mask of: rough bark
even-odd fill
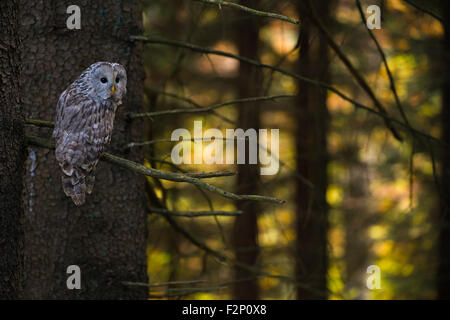
[[[21,287],[23,260],[23,226],[22,222],[23,216],[22,194],[23,182],[22,176],[25,159],[25,146],[24,142],[22,104],[20,97],[20,87],[19,83],[20,71],[20,56],[19,47],[20,41],[18,33],[18,1],[9,0],[0,2],[0,299],[15,299],[19,297]]]
[[[450,299],[450,207],[450,203],[449,199],[450,189],[450,152],[448,148],[443,148],[441,158],[440,198],[440,220],[439,224],[440,228],[439,247],[439,265],[437,279],[438,299]],[[442,110],[441,115],[442,133],[441,139],[447,143],[450,143],[450,7],[446,1],[442,1],[442,8],[444,28],[443,53],[443,66],[444,70],[443,74],[442,95]]]
[[[252,266],[256,265],[259,252],[258,247],[258,226],[257,221],[260,208],[257,202],[249,202],[237,202],[237,209],[242,210],[244,214],[236,218],[233,228],[233,242],[236,260],[242,263]],[[257,20],[247,16],[238,22],[236,38],[239,52],[239,55],[258,60],[259,43],[259,29]],[[239,98],[258,96],[261,94],[262,78],[262,74],[259,69],[244,63],[240,63],[239,72],[237,82]],[[259,169],[257,165],[248,164],[248,144],[246,144],[246,164],[242,165],[238,165],[237,173],[237,194],[258,194],[258,189]],[[250,272],[235,266],[234,271],[235,280],[239,281],[234,284],[233,289],[233,299],[259,299],[259,289],[257,280],[241,281],[238,280],[249,279],[255,276]],[[253,102],[240,106],[238,116],[238,128],[242,128],[244,131],[250,128],[257,130],[259,129],[259,113],[258,102]],[[248,0],[246,1],[241,1],[241,4],[250,7],[255,6],[255,1]]]
[[[297,184],[296,208],[297,255],[296,272],[299,283],[297,294],[298,299],[327,299],[327,231],[328,227],[326,195],[327,181],[327,150],[326,145],[328,121],[328,116],[326,104],[326,90],[299,81],[296,115],[297,119],[296,150],[298,172],[309,180],[314,186],[313,190],[299,180]],[[326,42],[308,19],[308,8],[304,0],[297,2],[301,20],[300,55],[297,65],[297,72],[306,77],[327,82],[328,55]],[[328,1],[322,0],[312,2],[323,20],[328,16]]]
[[[147,281],[146,268],[146,221],[144,191],[144,178],[135,173],[101,162],[97,169],[94,190],[83,206],[77,208],[62,190],[60,174],[53,151],[31,147],[29,151],[25,181],[24,203],[25,207],[25,230],[24,297],[30,299],[146,299],[146,288],[123,286],[122,281]],[[21,32],[24,38],[22,52],[25,113],[27,117],[53,120],[57,100],[61,92],[89,65],[98,61],[118,62],[126,66],[128,77],[128,93],[123,105],[117,110],[111,146],[106,149],[127,158],[141,161],[141,155],[137,149],[126,153],[121,151],[126,142],[140,140],[141,127],[126,121],[126,113],[141,111],[144,72],[141,63],[142,45],[128,41],[129,34],[140,34],[142,14],[138,1],[93,1],[81,0],[76,3],[81,9],[81,30],[69,30],[66,26],[68,3],[59,1],[21,0]],[[69,290],[66,285],[68,276],[66,272],[68,265],[78,265],[81,269],[81,290]],[[41,128],[38,134],[49,137],[52,132]]]

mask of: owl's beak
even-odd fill
[[[111,88],[111,92],[114,93],[115,92],[115,88],[114,84]]]

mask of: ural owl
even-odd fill
[[[55,154],[62,171],[62,183],[65,194],[71,197],[76,206],[85,203],[86,193],[90,194],[93,189],[95,177],[94,172],[105,145],[110,142],[115,114],[118,105],[122,103],[122,98],[126,93],[127,76],[125,68],[121,64],[106,62],[97,62],[88,67],[81,74],[60,96],[56,107],[55,128],[52,136],[56,138],[56,149]]]

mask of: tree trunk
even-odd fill
[[[450,193],[450,152],[448,148],[442,148],[441,165],[440,194],[440,213],[441,215],[439,224],[440,228],[439,247],[439,258],[440,262],[438,270],[437,280],[438,294],[439,299],[450,299],[450,209],[449,195]],[[441,115],[442,131],[442,140],[448,144],[450,143],[450,52],[450,7],[446,1],[442,1],[442,7],[444,25],[443,60],[444,67],[442,93],[442,111]]]
[[[299,81],[296,115],[297,119],[296,150],[298,172],[315,185],[313,190],[298,179],[297,186],[297,220],[296,224],[297,240],[297,253],[296,272],[299,283],[297,294],[298,299],[327,299],[327,231],[328,227],[326,195],[327,183],[327,150],[326,145],[328,121],[328,114],[326,104],[327,93],[324,89]],[[328,55],[326,42],[308,19],[307,8],[305,1],[301,0],[298,7],[301,22],[300,55],[297,66],[297,73],[309,78],[327,82]],[[323,20],[327,18],[329,5],[327,0],[320,0],[313,3]]]
[[[23,178],[22,178],[25,159],[25,146],[23,130],[23,123],[22,102],[20,98],[20,88],[19,84],[20,70],[20,54],[19,50],[20,42],[18,30],[19,26],[18,17],[18,1],[12,0],[7,0],[0,2],[0,178],[0,299],[18,299],[21,289],[23,261],[23,211],[22,198]]]
[[[367,237],[367,230],[371,220],[370,213],[367,209],[369,204],[367,200],[370,196],[368,176],[368,170],[367,165],[360,160],[358,156],[359,146],[354,142],[349,142],[341,156],[348,165],[348,170],[346,190],[346,194],[342,204],[344,211],[345,237],[345,288],[346,298],[351,299],[364,299],[367,293],[366,287],[367,275],[366,270],[369,265],[370,251],[369,239]],[[348,141],[355,140],[347,136]]]
[[[60,172],[53,150],[34,148],[29,149],[24,193],[25,225],[24,298],[31,299],[143,299],[147,296],[146,288],[125,286],[122,281],[147,282],[146,267],[146,238],[147,232],[144,191],[145,179],[137,174],[100,161],[96,174],[96,180],[93,192],[81,207],[76,207],[62,190]],[[106,149],[126,158],[138,161],[143,160],[138,150],[125,153],[123,147],[127,141],[140,141],[141,126],[126,121],[126,113],[141,111],[144,72],[141,63],[142,46],[128,41],[129,35],[141,33],[142,13],[138,1],[78,1],[81,11],[81,30],[70,30],[65,26],[70,14],[66,13],[68,4],[63,2],[33,0],[29,1],[21,0],[21,32],[23,36],[23,80],[25,111],[27,117],[53,120],[57,100],[62,91],[87,67],[97,61],[119,62],[127,68],[128,82],[128,92],[123,105],[117,109],[112,142]],[[81,268],[81,289],[67,289],[67,269],[72,264]],[[52,132],[46,128],[35,131],[42,136],[50,137]]]
[[[237,202],[237,209],[242,210],[244,214],[236,218],[233,229],[233,241],[236,259],[240,262],[255,267],[259,253],[258,246],[258,226],[257,221],[260,208],[257,202]],[[236,36],[239,53],[239,55],[254,59],[259,60],[258,54],[259,28],[256,20],[249,18],[247,14],[237,25],[237,32]],[[259,96],[261,94],[262,80],[262,74],[259,69],[241,62],[239,69],[239,75],[237,80],[238,92],[238,98]],[[252,279],[255,275],[251,272],[235,266],[234,272],[234,276],[237,281],[233,287],[233,299],[259,299],[259,289],[257,279]],[[254,164],[248,164],[248,152],[249,146],[246,142],[246,164],[242,165],[238,165],[237,186],[237,194],[258,194],[259,167]],[[258,102],[250,102],[252,103],[241,104],[239,108],[238,121],[238,128],[245,130],[252,128],[258,131],[259,127],[259,113]],[[246,6],[256,7],[255,1],[247,0],[240,3]],[[241,281],[245,279],[251,279],[247,281]]]

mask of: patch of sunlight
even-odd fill
[[[282,239],[281,244],[285,245],[289,245],[290,243],[296,239],[296,234],[294,230],[290,229],[285,231],[284,232],[284,237],[282,237]]]
[[[331,244],[331,248],[333,256],[333,257],[338,258],[343,257],[345,252],[344,244],[345,242],[345,234],[342,229],[337,228],[333,228],[329,231],[328,235],[329,243]]]
[[[352,112],[354,108],[352,104],[336,94],[332,93],[330,93],[329,95],[328,93],[327,104],[329,109],[331,113],[335,112],[339,112],[344,114],[348,114]],[[335,86],[338,90],[346,92],[344,90],[338,86]]]
[[[412,225],[415,226],[421,226],[426,223],[426,221],[428,218],[428,213],[421,211],[419,211],[415,213],[412,218]]]
[[[279,222],[284,224],[288,224],[292,223],[293,219],[293,215],[291,210],[279,209],[280,210],[276,210],[276,216]]]
[[[412,54],[400,54],[396,55],[387,57],[387,60],[392,73],[396,81],[396,87],[398,94],[401,98],[406,99],[407,97],[407,89],[408,91],[407,82],[413,78],[416,71],[417,65],[416,57]],[[387,75],[384,66],[380,64],[380,72],[387,80]]]
[[[343,193],[342,188],[339,187],[339,186],[332,184],[327,188],[326,194],[326,198],[328,203],[332,206],[338,206],[342,201],[343,197]]]
[[[396,45],[397,49],[405,51],[410,49],[410,43],[405,39],[399,39],[396,43]]]
[[[164,272],[168,272],[168,268],[166,266],[170,261],[170,256],[167,252],[163,252],[153,248],[148,247],[147,250],[148,263],[147,264],[147,273],[148,275],[152,275],[153,278],[155,274],[157,274],[161,276],[160,274]]]
[[[377,264],[380,268],[382,273],[397,274],[399,274],[401,271],[404,265],[404,264],[394,260],[387,258],[383,259],[381,259]]]
[[[289,78],[283,78],[280,84],[283,91],[284,92],[287,94],[295,94],[297,90],[297,86],[296,82]]]
[[[391,207],[392,207],[393,203],[392,199],[384,198],[378,202],[378,210],[381,212],[388,212]]]
[[[221,56],[215,55],[202,55],[195,61],[194,66],[197,71],[203,74],[215,74],[221,77],[234,77],[237,75],[239,67],[239,60],[229,58]],[[222,51],[234,54],[237,54],[237,50],[236,46],[232,43],[228,41],[219,41],[211,48],[214,50]]]
[[[194,300],[216,300],[218,297],[218,295],[211,293],[203,292],[205,293],[197,293],[193,295],[192,296]]]
[[[423,19],[424,23],[422,23],[421,27],[422,31],[426,36],[435,37],[443,35],[444,32],[443,27],[441,23],[435,19],[430,19],[425,22],[425,19]]]
[[[358,12],[357,14],[356,8],[355,6],[343,5],[339,5],[336,13],[336,17],[338,21],[344,24],[349,23],[358,23],[362,22],[360,17]]]
[[[280,234],[279,231],[274,228],[266,228],[269,230],[265,230],[262,234],[260,232],[259,239],[259,240],[262,246],[272,246],[278,244]]]
[[[375,240],[378,240],[383,239],[386,237],[388,229],[386,226],[378,225],[374,225],[376,226],[371,226],[368,231],[368,233],[369,237]]]
[[[260,278],[259,283],[261,287],[261,289],[265,290],[269,290],[279,285],[280,282],[279,279],[267,277],[263,277],[265,278]]]
[[[295,25],[286,24],[280,21],[273,20],[260,30],[260,38],[265,42],[271,45],[275,52],[281,55],[285,55],[291,51],[295,46],[297,42],[298,36],[298,30]]]
[[[344,284],[341,277],[340,271],[337,264],[333,262],[331,262],[328,271],[328,277],[327,284],[330,291],[330,295],[329,299],[335,300],[338,299],[342,299],[342,293],[344,289]]]
[[[386,2],[386,5],[389,10],[394,10],[404,12],[408,11],[407,10],[407,6],[402,2],[404,1],[398,0],[392,0]]]
[[[190,272],[199,272],[201,271],[203,267],[202,258],[198,257],[190,257],[189,259],[188,257],[186,264]]]
[[[217,10],[207,10],[202,14],[200,22],[200,26],[209,24],[210,23],[217,19]]]
[[[392,252],[395,242],[391,240],[388,240],[384,241],[376,242],[373,246],[373,250],[377,256],[383,257],[388,255]]]
[[[421,112],[424,116],[429,117],[433,117],[437,116],[440,112],[440,107],[437,105],[430,103],[426,103],[421,106]]]

